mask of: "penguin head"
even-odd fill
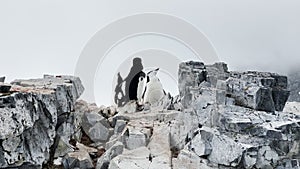
[[[151,80],[158,79],[156,76],[158,72],[159,68],[152,70],[147,73],[147,82],[149,82]]]
[[[145,77],[144,76],[140,76],[139,78],[139,82],[140,82],[144,81]]]

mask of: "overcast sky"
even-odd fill
[[[148,12],[154,12],[168,14],[181,18],[192,24],[205,34],[214,46],[218,54],[220,60],[226,62],[231,70],[249,70],[274,71],[282,73],[286,73],[290,68],[300,64],[300,1],[296,0],[228,0],[224,1],[210,0],[205,1],[195,0],[186,1],[178,0],[132,0],[128,1],[120,0],[111,1],[97,0],[4,0],[0,0],[0,75],[6,75],[9,81],[18,78],[40,77],[44,74],[73,74],[77,60],[86,44],[93,35],[102,28],[116,20],[130,15]]]

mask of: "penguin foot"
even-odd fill
[[[137,108],[136,106],[137,111],[141,111],[144,110],[144,105],[139,103],[140,102],[136,102],[137,106]]]

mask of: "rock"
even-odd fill
[[[99,169],[108,168],[109,165],[111,160],[115,157],[123,153],[124,145],[120,142],[116,142],[113,146],[108,149],[97,161],[97,164],[96,169]]]
[[[212,139],[213,135],[212,133],[207,132],[204,130],[197,130],[197,131],[193,133],[194,137],[187,145],[187,149],[193,152],[198,156],[201,157],[210,155],[212,148],[210,143]],[[203,133],[203,137],[202,135]]]
[[[260,148],[258,152],[257,158],[257,162],[255,166],[258,168],[269,168],[271,169],[277,166],[277,162],[279,159],[278,154],[268,146],[263,146],[265,147]]]
[[[165,125],[158,125],[153,127],[153,134],[150,141],[148,145],[148,149],[150,150],[149,159],[150,163],[149,168],[167,168],[165,169],[171,168],[171,160],[170,141],[170,135],[168,129],[169,128]]]
[[[254,168],[252,167],[256,164],[257,160],[257,155],[258,153],[256,149],[251,148],[249,149],[244,153],[243,158],[243,165],[245,169],[249,169]]]
[[[300,168],[300,164],[299,159],[286,159],[284,160],[283,161],[281,165],[280,163],[280,165],[275,168],[277,169],[298,169]]]
[[[75,151],[77,152],[68,153],[63,162],[64,168],[68,169],[72,169],[77,167],[81,169],[92,169],[94,168],[92,160],[87,152],[83,151]]]
[[[93,142],[103,142],[108,141],[109,137],[113,134],[112,133],[110,129],[110,125],[108,121],[104,117],[99,114],[95,112],[85,112],[82,119],[82,127],[85,132]]]
[[[71,76],[65,76],[57,78],[53,77],[43,79],[19,80],[12,82],[11,90],[13,93],[4,96],[0,96],[0,110],[1,114],[0,123],[0,139],[1,147],[3,147],[2,161],[0,166],[1,168],[12,167],[19,167],[23,164],[40,167],[50,158],[50,152],[56,136],[56,127],[59,114],[67,114],[74,110],[75,100],[81,95],[83,88],[79,79]],[[68,104],[63,103],[68,102]]]
[[[72,169],[77,167],[81,169],[93,169],[94,167],[93,162],[89,154],[90,153],[94,153],[98,151],[96,149],[84,146],[83,144],[77,143],[76,146],[79,149],[77,150],[69,153],[64,157],[63,162],[64,168],[68,169]]]
[[[300,102],[287,102],[285,107],[283,111],[284,112],[289,113],[293,113],[297,115],[300,115]]]
[[[268,111],[282,111],[287,100],[289,96],[289,92],[287,89],[287,77],[278,75],[273,73],[253,72],[247,72],[240,73],[236,72],[232,72],[230,76],[226,81],[227,85],[227,95],[235,99],[236,104],[247,107],[257,110]]]
[[[209,156],[208,155],[208,160],[213,163],[220,164],[222,165],[235,167],[238,166],[241,160],[241,158],[245,149],[245,147],[239,143],[236,142],[232,139],[224,135],[220,135],[216,134],[212,137],[210,144],[210,145],[212,148],[212,150]]]
[[[0,82],[3,82],[4,84],[5,80],[5,76],[1,77],[0,78]]]
[[[11,89],[11,85],[0,82],[0,93],[9,93],[10,89]]]
[[[131,101],[127,103],[122,107],[118,107],[117,110],[118,113],[119,111],[119,114],[124,114],[129,113],[127,114],[135,113],[137,110],[137,106],[136,101]]]
[[[73,147],[69,144],[69,142],[61,138],[58,138],[59,140],[55,150],[54,158],[62,157],[67,154],[67,153],[72,152],[74,151]]]
[[[229,71],[228,70],[227,64],[226,64],[222,62],[218,62],[211,65],[206,65],[207,73],[207,80],[211,85],[212,87],[216,87],[218,79],[219,80],[226,80],[230,75]]]
[[[130,150],[135,149],[139,147],[146,146],[148,143],[150,135],[150,130],[148,129],[142,128],[130,127],[129,125],[128,130],[128,135],[129,136],[125,137],[125,142],[126,148]]]
[[[50,164],[62,165],[66,168],[108,168],[112,169],[133,168],[173,168],[177,169],[198,168],[204,169],[263,168],[295,168],[299,167],[300,127],[300,117],[297,102],[285,104],[289,94],[286,77],[273,73],[249,71],[245,72],[229,72],[226,63],[218,63],[211,65],[192,61],[179,64],[179,89],[180,95],[173,97],[168,95],[154,106],[148,105],[138,106],[134,100],[121,107],[107,106],[98,107],[95,103],[88,103],[82,100],[77,101],[83,89],[79,79],[71,76],[57,76],[45,75],[43,79],[19,80],[12,82],[9,92],[0,94],[0,168],[51,168],[59,167]]]
[[[116,157],[111,160],[108,169],[129,169],[127,168],[134,169],[154,169],[154,167],[150,167],[151,165],[151,160],[149,159],[150,155],[150,152],[148,148],[146,147],[140,147],[138,148],[133,150],[125,151],[120,155]]]
[[[234,98],[235,104],[257,110],[270,111],[282,111],[290,93],[287,88],[287,77],[273,73],[257,72],[252,71],[244,72],[229,72],[226,63],[216,63],[212,65],[205,65],[200,62],[194,62],[185,62],[180,64],[179,69],[179,92],[183,102],[183,106],[187,109],[193,101],[191,96],[198,97],[194,90],[198,91],[199,88],[208,87],[219,88],[218,81],[226,81],[226,84],[221,85],[227,88],[217,92],[217,104],[225,103],[227,97]],[[200,85],[204,82],[211,84],[209,85]],[[225,97],[223,96],[225,91]]]
[[[193,152],[185,149],[183,149],[180,153],[177,158],[173,158],[172,161],[173,167],[171,168],[176,169],[218,169],[218,167],[210,166],[209,165],[207,160],[200,157]]]
[[[127,121],[123,120],[117,120],[117,121],[114,128],[114,134],[117,134],[122,132],[126,126],[127,125]]]

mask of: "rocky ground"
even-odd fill
[[[261,72],[229,72],[225,63],[217,63],[213,65],[205,65],[199,62],[184,62],[179,65],[179,87],[180,95],[175,97],[166,96],[163,100],[156,105],[146,105],[142,111],[133,101],[122,107],[98,107],[94,104],[90,104],[78,99],[84,89],[79,78],[68,76],[46,76],[42,79],[16,80],[10,84],[0,83],[0,168],[62,168],[133,169],[209,169],[260,168],[295,169],[300,167],[300,105],[297,101],[286,103],[290,93],[287,88],[287,77],[273,73]]]

